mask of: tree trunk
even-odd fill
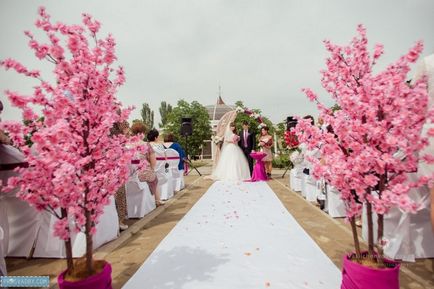
[[[378,226],[377,231],[377,241],[378,259],[379,263],[383,264],[383,253],[384,255],[383,249],[383,245],[384,225],[384,215],[382,214],[378,214],[378,218],[377,223]],[[385,173],[385,174],[381,175],[380,177],[379,186],[379,190],[378,195],[379,193],[379,198],[381,199],[383,191],[384,191],[387,180],[387,169]]]
[[[382,214],[378,214],[378,222],[377,220],[378,228],[377,233],[378,237],[377,240],[378,258],[379,263],[383,263],[383,243],[382,243],[384,228],[384,215]]]
[[[356,256],[357,260],[361,260],[361,254],[360,245],[358,237],[357,229],[356,224],[356,218],[353,216],[350,220],[350,222],[352,230],[354,241],[355,248],[356,254]]]
[[[372,259],[373,259],[374,253],[374,243],[373,228],[372,209],[372,205],[368,202],[366,202],[367,212],[368,233],[368,250],[369,258]]]
[[[68,239],[64,241],[65,243],[66,258],[67,266],[67,272],[72,272],[73,268],[72,246],[72,245],[70,237],[68,237]],[[65,208],[61,208],[61,215],[62,219],[64,218],[68,219],[68,216],[67,211]],[[70,236],[70,231],[68,226],[68,228],[69,234],[67,235]]]
[[[91,214],[89,210],[85,208],[85,213],[86,223],[85,227],[86,241],[86,268],[89,275],[89,276],[93,274],[93,268],[92,264],[93,254],[93,240],[91,232]]]

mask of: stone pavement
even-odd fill
[[[103,258],[111,263],[113,268],[113,288],[120,288],[136,271],[161,241],[207,190],[213,182],[199,176],[194,171],[186,178],[187,189],[176,195],[167,205],[159,208],[141,220],[129,220],[129,229],[123,232],[120,237],[97,250],[95,258]],[[288,185],[288,176],[281,178],[283,171],[275,170],[273,175],[274,179],[268,183],[288,210],[335,264],[340,268],[344,254],[353,250],[353,243],[350,228],[342,219],[333,219],[323,212],[319,208],[303,199],[300,195],[289,190]],[[65,267],[65,261],[54,259],[37,259],[29,260],[17,258],[7,258],[7,264],[10,275],[49,275],[53,284],[52,288],[58,288],[55,284],[55,278]],[[401,288],[409,289],[434,288],[434,259],[423,259],[413,263],[402,264],[401,275]],[[204,174],[209,174],[211,170],[210,165],[198,169]]]

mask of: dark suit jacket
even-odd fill
[[[254,134],[250,131],[248,132],[247,141],[247,149],[244,145],[244,132],[242,129],[239,133],[239,135],[240,139],[238,143],[242,150],[248,152],[250,152],[255,149],[256,145],[256,138]]]

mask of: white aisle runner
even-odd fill
[[[295,288],[311,288],[315,289],[326,288],[335,289],[340,287],[341,274],[338,269],[299,225],[265,182],[232,184],[216,182],[166,237],[123,288],[166,289],[233,289],[278,288],[286,289]]]

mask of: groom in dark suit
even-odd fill
[[[245,120],[242,125],[243,129],[240,131],[239,135],[240,139],[238,144],[242,150],[248,161],[250,172],[250,174],[252,174],[253,168],[253,160],[250,154],[255,148],[255,144],[256,140],[255,136],[249,129],[249,123]]]

